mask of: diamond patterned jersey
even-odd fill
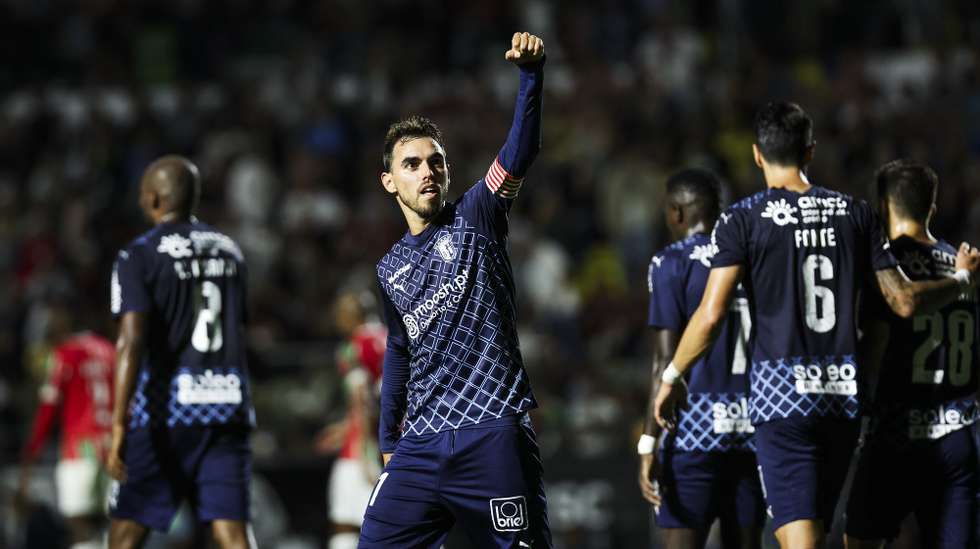
[[[694,364],[688,377],[688,406],[680,411],[677,428],[664,443],[683,451],[731,451],[752,450],[751,436],[754,430],[749,419],[748,400],[749,385],[747,372],[749,335],[751,328],[745,292],[739,289],[728,316],[719,331],[718,338],[702,359]],[[700,303],[710,271],[710,261],[713,250],[710,238],[704,234],[696,234],[672,244],[653,256],[648,272],[649,307],[648,325],[681,333]]]
[[[936,312],[903,319],[891,313],[879,296],[869,305],[879,317],[888,321],[890,334],[882,363],[882,372],[871,408],[873,435],[895,446],[940,439],[950,433],[975,423],[979,413],[976,394],[978,357],[980,353],[980,313],[976,292],[971,292]],[[913,280],[939,280],[955,274],[956,248],[944,241],[928,244],[904,236],[892,241],[892,249],[904,272]]]
[[[193,219],[189,222],[163,223],[137,238],[119,253],[111,278],[111,307],[113,315],[120,316],[128,312],[140,312],[146,315],[147,341],[130,407],[130,428],[153,426],[204,426],[230,424],[254,424],[254,414],[251,406],[244,343],[245,299],[245,263],[239,247],[233,240],[209,226]]]
[[[521,412],[536,407],[520,352],[516,321],[515,292],[512,269],[506,250],[507,214],[517,185],[504,181],[509,193],[494,192],[489,180],[476,183],[456,203],[447,205],[436,220],[418,235],[406,234],[377,264],[377,273],[386,307],[394,309],[386,314],[391,337],[405,341],[410,359],[406,412],[402,430],[403,434],[420,435],[454,429]]]
[[[767,189],[729,207],[717,222],[712,237],[716,249],[711,261],[713,267],[744,266],[742,283],[747,293],[753,330],[750,381],[750,413],[753,424],[794,416],[828,416],[854,418],[859,414],[861,373],[855,357],[857,342],[857,301],[863,283],[875,271],[897,265],[874,212],[866,202],[815,185],[802,194],[784,189]]]

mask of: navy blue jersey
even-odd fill
[[[194,219],[188,222],[160,224],[136,239],[120,251],[113,270],[111,284],[111,311],[117,317],[127,312],[146,313],[146,342],[130,412],[130,427],[161,426],[202,426],[228,424],[252,424],[254,420],[249,396],[244,335],[246,266],[240,248],[232,239],[209,226]]]
[[[749,419],[747,370],[751,321],[748,304],[744,291],[738,290],[728,318],[724,323],[713,346],[688,372],[688,406],[680,411],[676,432],[670,435],[672,446],[683,451],[709,451],[752,450],[751,435],[754,431]],[[650,294],[648,323],[652,327],[681,333],[700,304],[709,275],[714,248],[709,237],[703,234],[697,234],[672,244],[653,257],[648,274],[648,287]]]
[[[721,216],[712,236],[718,251],[712,259],[712,267],[744,265],[743,286],[748,294],[753,326],[750,413],[754,424],[794,416],[827,416],[853,418],[859,413],[858,390],[860,383],[856,352],[857,330],[855,315],[859,292],[874,271],[896,266],[874,211],[863,201],[814,185],[805,194],[781,189],[766,189],[730,207]]]
[[[542,63],[520,66],[520,89],[513,123],[506,142],[485,176],[454,203],[448,204],[420,235],[405,234],[376,265],[385,321],[389,329],[383,373],[379,431],[381,452],[392,453],[400,436],[428,434],[463,427],[514,414],[536,407],[520,352],[517,331],[514,277],[507,251],[508,213],[526,172],[540,146]]]
[[[952,303],[935,313],[918,315],[910,319],[903,319],[886,311],[890,332],[889,342],[883,358],[873,412],[877,432],[895,441],[916,440],[935,440],[975,422],[978,416],[977,397],[977,358],[980,354],[979,311],[975,292]],[[904,272],[913,280],[936,280],[953,276],[957,249],[943,241],[930,245],[905,236],[892,242],[892,249]]]

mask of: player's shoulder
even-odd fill
[[[697,256],[699,251],[708,251],[711,247],[709,238],[705,235],[698,234],[673,242],[653,255],[648,268],[648,283],[652,286],[654,278],[660,277],[675,276],[681,274],[692,261],[699,259]]]
[[[220,252],[230,255],[239,261],[244,261],[244,256],[238,243],[229,235],[210,225],[195,218],[191,218],[190,222],[185,226],[175,227],[173,236],[184,236],[183,232],[187,232],[186,236],[191,242],[196,253],[212,254]]]

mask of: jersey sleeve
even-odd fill
[[[870,254],[868,260],[872,270],[877,271],[892,268],[897,266],[897,261],[892,253],[890,244],[885,235],[883,226],[879,217],[869,205],[865,201],[860,201],[861,208],[863,212],[862,218],[865,225],[864,230],[864,234],[868,235],[868,244]]]
[[[654,256],[650,264],[648,272],[649,305],[648,318],[648,325],[654,328],[681,331],[686,324],[685,289],[684,277],[678,259],[668,254],[659,256]]]
[[[711,259],[712,268],[746,264],[748,257],[748,220],[745,209],[730,209],[722,214],[716,224],[712,233],[712,244],[715,253]]]
[[[543,75],[543,61],[520,66],[520,86],[516,101],[514,116],[506,141],[489,167],[485,176],[466,192],[461,202],[462,209],[474,209],[478,220],[485,230],[498,236],[507,236],[507,215],[522,186],[526,172],[534,161],[541,147],[541,126]]]
[[[382,379],[380,403],[379,432],[379,448],[382,453],[393,453],[401,436],[401,429],[407,406],[407,385],[410,375],[410,355],[408,349],[408,338],[401,320],[396,309],[381,287],[380,294],[384,321],[388,329],[388,334],[382,368]]]
[[[144,274],[146,270],[142,260],[142,256],[131,249],[121,250],[114,265],[111,277],[111,294],[110,298],[111,311],[114,316],[118,317],[127,312],[140,312],[148,310],[151,301]]]
[[[36,460],[44,446],[44,443],[54,426],[59,408],[64,394],[64,386],[67,380],[66,364],[56,351],[52,356],[50,361],[48,375],[39,390],[39,404],[32,428],[30,437],[24,448],[23,455],[25,459],[32,462]]]

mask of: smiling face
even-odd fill
[[[435,139],[428,137],[408,137],[397,142],[392,151],[391,170],[381,174],[381,183],[389,193],[395,194],[413,233],[420,227],[424,228],[445,206],[450,181],[449,170],[444,149]]]

